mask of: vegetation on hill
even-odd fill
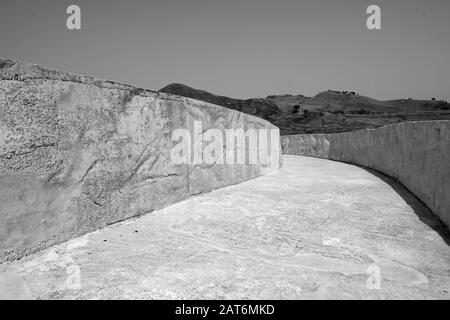
[[[217,95],[201,90],[194,89],[182,84],[175,83],[167,86],[159,90],[159,91],[178,95],[203,101],[211,103],[232,109],[266,119],[281,113],[276,104],[266,99],[255,99],[241,100]]]
[[[322,92],[313,97],[287,94],[283,95],[271,95],[265,98],[243,100],[220,96],[201,90],[194,89],[182,84],[170,84],[159,91],[170,93],[208,102],[236,110],[266,119],[279,127],[282,135],[309,133],[334,133],[352,131],[367,128],[374,128],[390,124],[410,121],[450,119],[450,104],[446,101],[433,99],[429,100],[400,99],[396,100],[382,101],[363,96],[351,91],[336,91],[330,90]]]

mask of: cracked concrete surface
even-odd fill
[[[18,261],[0,264],[0,298],[71,299],[328,299],[450,299],[450,239],[445,227],[425,206],[400,185],[389,178],[356,166],[327,160],[295,156],[284,156],[284,167],[277,173],[194,197],[140,218],[119,223],[43,251]],[[367,285],[374,267],[380,270],[380,289],[369,289]]]

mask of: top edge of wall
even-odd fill
[[[411,121],[391,124],[382,126],[375,128],[371,128],[361,129],[353,131],[349,131],[336,133],[312,133],[308,134],[306,133],[302,134],[284,135],[282,137],[308,136],[324,136],[329,135],[327,136],[336,135],[342,135],[352,133],[364,132],[371,131],[375,131],[380,129],[392,127],[397,126],[405,126],[417,124],[423,124],[430,123],[428,124],[445,123],[450,123],[450,120],[424,120],[422,121]]]
[[[195,99],[185,97],[173,94],[161,92],[149,89],[141,88],[109,80],[96,78],[91,76],[79,75],[74,73],[56,70],[30,63],[11,59],[0,58],[0,81],[5,80],[17,81],[38,80],[51,80],[84,84],[106,89],[113,89],[130,91],[132,94],[147,97],[155,98],[164,100],[180,102],[199,107],[206,107],[218,109],[227,109],[238,114],[242,117],[250,119],[257,119],[268,127],[278,128],[268,121],[261,118],[238,111],[214,104]]]

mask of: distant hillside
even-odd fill
[[[266,99],[253,99],[243,100],[220,96],[201,90],[195,89],[182,84],[171,84],[159,90],[161,92],[170,93],[207,102],[222,106],[266,119],[268,119],[272,116],[280,114],[280,111],[276,104]]]
[[[216,95],[208,92],[191,88],[181,84],[172,84],[160,90],[161,91],[196,99],[212,103],[240,111],[266,119],[279,127],[282,135],[306,133],[332,133],[352,131],[367,128],[373,128],[389,124],[409,121],[450,119],[450,104],[445,101],[404,99],[385,101],[381,101],[360,95],[355,92],[341,92],[329,90],[318,94],[312,98],[301,95],[271,95],[266,98],[242,100]]]

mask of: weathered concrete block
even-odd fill
[[[194,100],[86,77],[46,69],[35,65],[0,59],[0,261],[15,259],[39,249],[128,218],[135,217],[177,202],[191,195],[250,179],[277,169],[280,165],[280,158],[267,164],[245,165],[204,165],[174,164],[170,158],[170,151],[173,146],[172,131],[179,128],[192,129],[192,121],[201,121],[205,129],[256,128],[277,129],[267,121],[214,105]]]
[[[377,170],[397,179],[428,206],[446,225],[450,227],[450,121],[436,121],[412,122],[392,125],[380,128],[337,134],[282,136],[281,141],[283,153],[288,154],[312,156],[353,163]]]

